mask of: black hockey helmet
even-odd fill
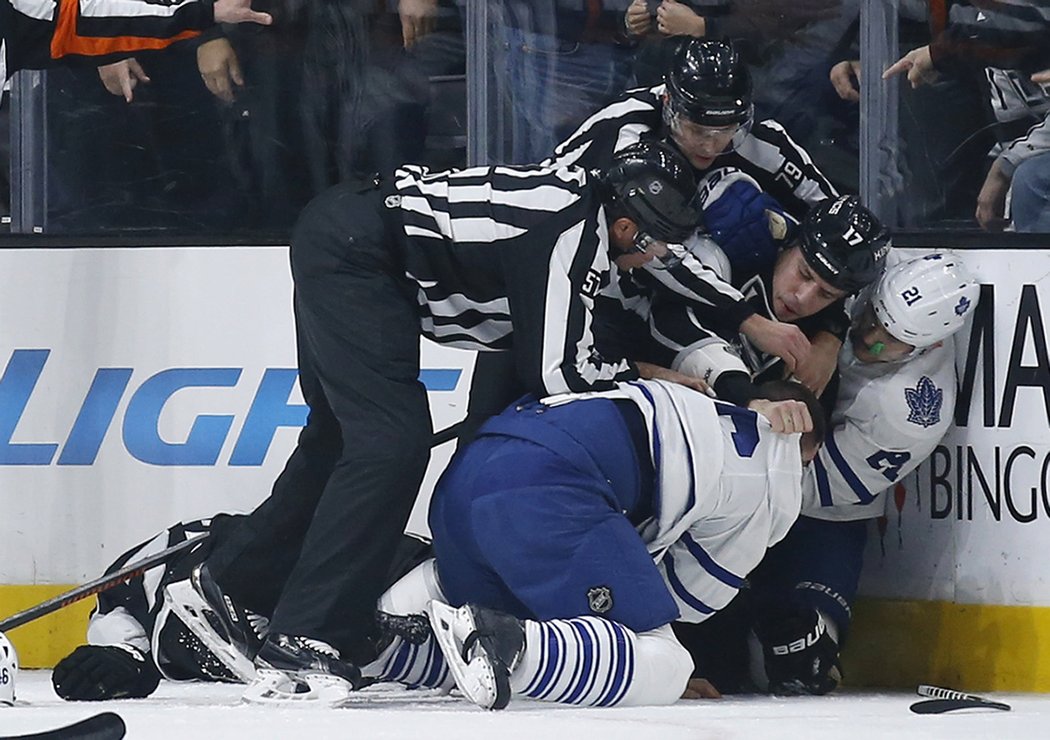
[[[881,274],[891,243],[888,229],[852,194],[824,201],[813,208],[804,219],[801,228],[800,247],[808,265],[823,279],[835,288],[854,293],[875,281]]]
[[[669,114],[678,115],[699,125],[718,127],[736,124],[749,128],[753,118],[752,91],[751,77],[746,65],[729,41],[691,38],[680,44],[674,56],[671,68],[666,78],[669,97]]]
[[[673,243],[682,243],[699,226],[701,212],[697,199],[697,185],[692,169],[682,155],[670,145],[656,140],[642,140],[617,152],[601,179],[606,203],[611,205],[613,211],[619,210],[636,223],[640,229],[656,240]]]

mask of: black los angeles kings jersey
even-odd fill
[[[801,220],[813,205],[828,198],[836,197],[838,193],[812,160],[808,153],[794,141],[783,127],[773,119],[754,123],[750,133],[735,151],[721,154],[710,168],[734,167],[755,179],[764,192],[776,199],[796,222]],[[652,87],[629,90],[617,100],[594,113],[579,126],[577,130],[558,146],[545,164],[574,165],[590,169],[607,167],[614,153],[646,137],[659,136],[663,125],[663,98],[666,93],[666,84]],[[697,172],[698,179],[707,172]]]

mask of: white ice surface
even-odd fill
[[[164,683],[150,699],[68,704],[54,696],[48,671],[22,671],[17,687],[19,704],[10,708],[0,707],[0,737],[54,729],[103,711],[114,711],[125,719],[129,740],[148,739],[204,740],[210,738],[279,738],[371,740],[402,738],[417,740],[728,740],[736,738],[789,738],[803,740],[880,740],[993,738],[999,740],[1050,738],[1050,696],[1029,694],[988,694],[992,698],[1012,704],[1012,711],[968,710],[940,715],[915,716],[907,707],[920,698],[907,692],[848,692],[833,696],[793,698],[741,697],[710,701],[682,701],[672,707],[583,709],[519,700],[502,712],[484,712],[458,697],[378,685],[361,692],[351,707],[336,709],[289,709],[241,705],[241,687],[232,685]]]

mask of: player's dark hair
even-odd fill
[[[789,380],[772,380],[760,384],[756,389],[754,397],[771,401],[794,400],[805,402],[813,422],[813,430],[803,434],[802,442],[817,447],[823,444],[827,429],[826,412],[817,397],[810,389],[798,382]]]

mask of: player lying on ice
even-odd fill
[[[514,693],[553,702],[589,705],[668,704],[682,696],[693,667],[687,651],[676,642],[668,624],[678,618],[702,620],[730,601],[769,546],[782,537],[800,512],[803,466],[816,452],[823,434],[815,399],[798,384],[768,384],[750,410],[715,401],[689,388],[656,380],[628,383],[613,391],[523,400],[486,424],[475,441],[457,455],[435,491],[431,514],[436,559],[421,564],[387,591],[378,604],[385,641],[357,684],[317,672],[294,677],[253,664],[218,633],[205,604],[184,576],[202,556],[192,554],[124,594],[103,594],[89,629],[89,642],[55,666],[54,683],[60,697],[86,700],[149,695],[161,677],[250,681],[245,700],[262,703],[304,702],[337,705],[352,691],[375,681],[398,681],[410,686],[451,688],[450,673],[464,694],[483,707],[502,708]],[[171,531],[141,551],[161,547]],[[429,610],[434,636],[421,615]]]

